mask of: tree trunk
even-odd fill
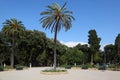
[[[11,60],[11,67],[14,68],[14,52],[15,42],[14,35],[13,33],[12,43],[12,47]]]
[[[85,62],[84,61],[84,53],[83,56],[83,66]]]
[[[54,37],[54,64],[53,67],[55,71],[56,69],[57,59],[56,56],[57,58],[56,48],[57,36],[58,23],[57,21],[56,25]],[[58,19],[58,21],[59,21],[59,20]]]
[[[2,67],[3,65],[2,60],[0,63]]]
[[[93,52],[91,55],[91,65],[93,65]]]
[[[104,63],[107,64],[106,55],[106,54],[105,52],[104,59]]]
[[[57,35],[57,27],[55,32],[54,39],[54,65],[53,66],[55,71],[56,69],[56,61],[57,63],[56,59],[57,55],[56,52],[56,47]]]
[[[118,56],[120,59],[120,48],[118,46]]]

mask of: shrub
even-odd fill
[[[53,69],[49,70],[42,70],[42,72],[66,72],[68,70],[56,70]]]
[[[110,64],[109,63],[108,68],[114,68],[116,66],[114,64]]]
[[[88,69],[88,65],[84,65],[83,64],[82,69]]]
[[[120,69],[120,65],[118,65],[117,68]]]
[[[6,67],[5,65],[5,69],[14,69],[12,67],[7,65]]]
[[[71,66],[70,65],[66,65],[65,68],[66,69],[71,69]]]
[[[93,68],[95,66],[90,63],[88,63],[85,65],[89,68]]]
[[[98,70],[106,70],[106,67],[104,66],[99,66]]]
[[[23,66],[16,66],[16,70],[23,70]]]
[[[0,71],[4,71],[4,70],[3,66],[0,66]]]

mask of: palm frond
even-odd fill
[[[61,11],[65,10],[66,8],[64,7],[68,4],[67,3],[66,1],[62,7],[61,6]]]
[[[40,15],[45,15],[52,14],[48,11],[44,11],[46,12],[41,12]]]
[[[47,5],[49,6],[45,6],[49,9],[54,10],[56,8],[53,6]]]
[[[55,3],[51,5],[48,5],[46,11],[40,13],[41,16],[42,14],[41,20],[40,18],[40,23],[42,23],[42,27],[46,29],[51,29],[51,32],[54,32],[56,29],[57,26],[57,32],[58,32],[62,29],[60,28],[65,28],[65,31],[69,30],[72,26],[72,20],[76,20],[75,19],[72,15],[73,14],[72,11],[68,11],[66,8],[66,6],[67,2],[66,1],[62,7],[61,8],[59,4]]]
[[[58,10],[59,12],[61,8],[60,8],[59,4],[55,3],[53,4],[54,6],[54,8]]]
[[[10,35],[14,34],[18,32],[19,34],[20,31],[24,31],[25,29],[25,28],[21,21],[16,20],[18,19],[13,18],[9,20],[6,20],[3,24],[4,28],[3,26],[3,31],[6,35]]]

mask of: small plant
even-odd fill
[[[106,70],[106,67],[104,66],[99,66],[98,70]]]
[[[108,68],[114,68],[116,66],[114,64],[110,64],[109,63]]]
[[[14,69],[12,67],[7,65],[7,66],[4,67],[4,69]]]
[[[16,70],[23,70],[23,66],[16,66]]]
[[[96,67],[90,63],[88,63],[85,65],[89,68],[91,68]]]
[[[4,70],[3,66],[0,66],[0,71],[4,71]]]
[[[71,69],[71,66],[70,65],[66,65],[65,68],[66,69]]]
[[[84,65],[83,64],[82,69],[88,69],[88,65]]]
[[[120,65],[116,66],[120,69]]]

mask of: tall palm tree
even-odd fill
[[[14,67],[14,61],[15,47],[15,39],[18,35],[19,34],[20,34],[22,30],[23,32],[25,28],[24,27],[24,26],[21,21],[16,20],[18,19],[12,18],[14,19],[6,20],[3,24],[3,29],[2,29],[5,34],[7,35],[5,36],[8,36],[12,38],[12,49],[11,58],[10,56],[11,60],[10,58],[11,66],[13,69]]]
[[[41,24],[42,22],[42,27],[46,29],[51,29],[51,32],[54,32],[54,68],[56,71],[56,56],[57,56],[56,51],[56,47],[57,33],[61,30],[59,29],[64,28],[66,32],[68,30],[72,27],[72,20],[74,20],[74,17],[72,15],[72,11],[68,11],[65,6],[66,6],[66,2],[61,8],[59,4],[55,3],[54,3],[51,5],[45,6],[47,7],[46,11],[41,12],[40,14],[43,16],[40,20]]]

